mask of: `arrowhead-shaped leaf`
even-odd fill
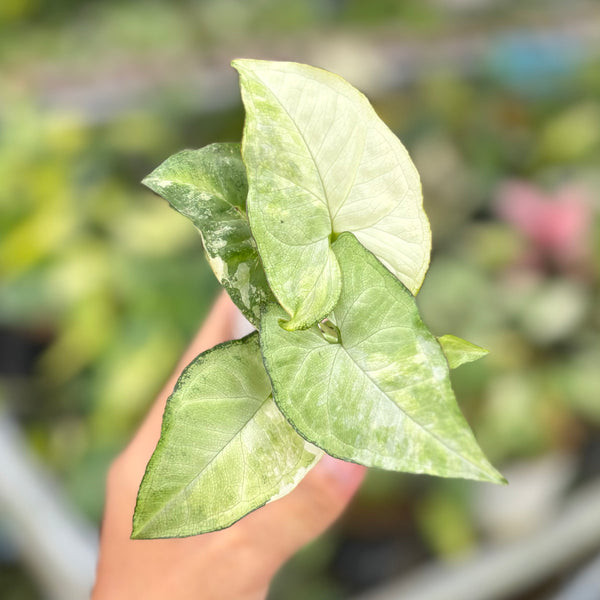
[[[289,492],[304,476],[322,454],[320,450],[305,442],[292,428],[278,410],[271,397],[271,387],[263,366],[258,343],[257,332],[243,339],[223,344],[199,356],[186,368],[167,403],[160,440],[148,466],[140,488],[134,517],[132,538],[183,537],[228,527],[249,512]]]
[[[500,482],[504,480],[488,462],[476,442],[456,402],[450,385],[448,364],[439,344],[420,319],[413,295],[370,253],[364,249],[352,234],[342,234],[332,246],[342,271],[342,293],[330,319],[338,328],[340,336],[322,335],[318,327],[292,332],[282,329],[279,322],[286,315],[279,307],[269,306],[261,321],[261,346],[277,404],[288,419],[303,436],[334,456],[363,464],[387,469]]]
[[[339,76],[306,65],[252,60],[237,60],[232,64],[239,72],[246,117],[242,150],[248,174],[249,190],[247,205],[252,230],[273,292],[292,319],[283,326],[290,330],[307,328],[333,310],[339,296],[341,275],[330,242],[342,232],[350,231],[370,250],[414,293],[419,289],[429,263],[430,229],[423,209],[419,176],[404,146],[379,118],[365,97]]]
[[[488,350],[458,337],[450,334],[437,338],[452,370],[464,364],[475,361],[487,355]]]
[[[179,212],[190,219],[201,233],[207,258],[216,276],[236,304],[251,323],[257,327],[261,309],[266,303],[274,300],[269,288],[255,244],[251,234],[246,213],[247,179],[240,152],[240,143],[211,144],[199,150],[185,150],[170,157],[142,181],[145,185],[164,198]]]

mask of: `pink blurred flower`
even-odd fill
[[[503,185],[498,195],[497,210],[498,215],[522,234],[529,243],[530,256],[527,257],[539,266],[546,265],[564,268],[576,267],[589,256],[590,226],[592,219],[591,206],[584,190],[574,186],[564,186],[553,194],[547,193],[535,186],[526,182],[512,181]]]

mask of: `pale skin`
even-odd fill
[[[101,533],[97,578],[92,594],[92,600],[166,599],[171,600],[261,600],[266,597],[271,579],[280,567],[300,548],[323,532],[338,518],[357,490],[365,474],[365,469],[358,465],[337,460],[326,455],[290,494],[259,509],[222,531],[182,539],[130,540],[131,526],[137,491],[147,463],[158,441],[165,403],[181,371],[199,353],[217,344],[231,339],[237,309],[224,293],[216,302],[207,320],[177,366],[173,375],[159,395],[132,441],[111,466],[107,481],[106,503]]]

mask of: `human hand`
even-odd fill
[[[148,461],[159,438],[165,404],[181,371],[197,354],[232,337],[237,310],[227,295],[223,294],[216,303],[206,322],[177,367],[174,374],[160,394],[134,438],[112,465],[108,475],[105,512],[102,526],[96,583],[92,595],[92,600],[152,600],[156,599],[181,600],[258,600],[266,597],[270,581],[282,564],[301,547],[320,534],[336,520],[357,490],[365,474],[364,467],[335,459],[325,455],[291,493],[253,512],[227,529],[188,538],[149,540],[130,540],[132,520],[138,489]]]

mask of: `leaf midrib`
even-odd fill
[[[226,196],[220,192],[216,192],[212,190],[208,191],[202,188],[195,183],[192,183],[187,181],[172,179],[167,179],[155,177],[149,177],[144,180],[144,182],[162,182],[171,185],[177,185],[189,188],[194,192],[202,194],[207,194],[221,201],[228,206],[233,209],[248,223],[248,217],[245,211],[241,210],[240,206],[229,201]]]
[[[421,424],[390,397],[385,390],[383,390],[376,380],[369,376],[368,372],[361,367],[361,366],[346,347],[341,343],[340,347],[358,369],[384,396],[387,399],[404,415],[419,428],[435,439],[441,446],[445,448],[464,462],[476,468],[477,471],[489,477],[489,474],[482,470],[481,467],[474,463],[470,460],[445,443],[444,440]],[[428,358],[428,363],[430,362]],[[329,400],[327,404],[329,405]]]
[[[285,113],[299,135],[309,155],[317,174],[323,195],[323,200],[328,212],[330,224],[330,233],[322,239],[327,239],[329,235],[333,232],[333,218],[331,214],[329,201],[324,182],[323,177],[315,157],[301,129],[297,126],[296,122],[282,101],[275,94],[264,80],[255,71],[254,73],[255,77],[260,81],[264,88],[277,103]]]
[[[137,532],[138,534],[144,531],[157,517],[171,506],[189,490],[209,467],[234,441],[251,422],[264,405],[273,397],[270,393],[262,403],[257,407],[248,420],[239,427],[227,442],[202,468],[183,488],[169,499],[166,503],[159,507]]]

